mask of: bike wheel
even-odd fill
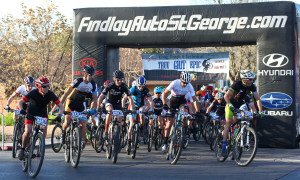
[[[183,143],[184,141],[183,145],[183,149],[186,149],[188,145],[190,136],[191,135],[184,133],[187,132],[187,128],[183,128],[183,132],[182,133],[184,137],[185,137]]]
[[[155,138],[154,135],[154,128],[152,125],[149,130],[148,139],[148,152],[151,152],[152,148],[153,140]]]
[[[117,160],[120,147],[121,149],[120,144],[120,129],[119,125],[114,125],[113,130],[113,136],[112,151],[112,162],[115,163],[117,162]]]
[[[222,162],[224,162],[227,158],[228,157],[223,157],[222,154],[223,138],[223,137],[222,133],[219,133],[216,139],[216,143],[215,152],[217,159],[217,161]]]
[[[20,128],[20,124],[18,123],[16,124],[15,125],[14,130],[13,141],[12,156],[14,159],[16,156],[17,152],[21,147],[21,145],[19,140],[20,136],[22,138],[21,130]]]
[[[197,131],[193,133],[193,138],[195,141],[199,141],[201,137],[201,124],[199,123],[197,123],[197,128],[196,126],[194,131]]]
[[[143,134],[144,132],[143,140],[145,145],[146,143],[147,145],[148,141],[149,137],[148,139],[149,131],[149,127],[148,123],[144,123]]]
[[[33,138],[33,143],[32,141],[30,152],[29,150],[28,165],[28,169],[27,171],[29,176],[33,178],[37,176],[41,169],[43,163],[45,151],[45,141],[44,137],[42,133],[37,133]]]
[[[76,168],[78,165],[80,160],[81,152],[81,135],[79,127],[74,127],[71,132],[70,141],[70,150],[71,164],[73,168]]]
[[[122,126],[121,141],[121,148],[124,148],[127,144],[127,136],[128,136],[127,132],[128,134],[127,129],[127,125],[124,121],[124,124]]]
[[[233,148],[234,152],[233,153],[235,161],[239,166],[246,166],[251,163],[254,158],[256,154],[257,148],[257,137],[256,133],[254,129],[250,127],[246,127],[244,130],[243,134],[240,132],[235,140]],[[243,147],[242,144],[242,140],[243,142]]]
[[[159,150],[160,146],[161,148],[162,142],[162,136],[159,132],[155,132],[157,133],[155,140],[155,150]]]
[[[131,148],[132,154],[132,159],[135,159],[137,147],[139,135],[139,128],[138,124],[135,124],[134,127],[133,131],[132,144]]]
[[[210,133],[209,135],[210,129],[210,123],[206,123],[204,129],[204,139],[205,141],[209,146],[210,142]]]
[[[182,127],[178,127],[176,128],[170,143],[169,150],[168,155],[169,153],[169,160],[172,165],[175,165],[179,159],[181,152],[183,148],[183,144],[184,138],[183,129]]]
[[[70,132],[68,128],[66,136],[65,139],[66,137],[65,141],[64,154],[65,162],[68,163],[70,162]]]
[[[98,127],[95,134],[94,147],[96,152],[99,153],[103,150],[104,141],[103,136],[104,138],[104,125],[103,127],[102,125]]]
[[[26,157],[21,161],[22,163],[22,171],[25,172],[28,170],[28,158]],[[25,152],[24,151],[24,153],[25,153]]]
[[[53,129],[52,131],[51,138],[51,146],[54,152],[56,153],[60,152],[60,151],[62,147],[63,146],[61,142],[62,142],[62,129],[61,125],[57,124],[56,124]]]
[[[213,142],[216,137],[215,131],[215,127],[213,123],[211,123],[209,131],[209,142],[210,144],[209,145],[211,150],[213,151]]]
[[[111,127],[109,127],[108,134],[108,138],[106,148],[106,155],[107,159],[111,159],[112,153],[112,131]]]
[[[216,126],[214,126],[213,131],[213,135],[212,133],[211,140],[210,149],[213,151],[215,151],[217,141],[218,131],[218,127]]]

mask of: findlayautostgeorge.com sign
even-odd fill
[[[220,52],[216,53],[195,53],[173,54],[142,54],[144,74],[147,80],[166,81],[170,81],[179,78],[179,74],[183,71],[188,71],[192,73],[192,82],[200,82],[201,80],[205,80],[216,81],[222,79],[227,79],[229,71],[229,52]]]

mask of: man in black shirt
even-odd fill
[[[24,151],[24,150],[28,142],[30,134],[32,130],[33,121],[35,121],[34,115],[35,116],[37,116],[48,119],[47,108],[48,102],[53,101],[60,108],[59,113],[60,115],[57,116],[55,120],[59,122],[61,121],[61,115],[64,110],[62,103],[61,103],[57,97],[53,92],[49,90],[50,83],[49,79],[43,76],[36,80],[35,84],[37,88],[31,91],[21,99],[18,103],[18,105],[20,109],[20,113],[24,115],[27,114],[27,116],[25,122],[25,132],[23,133],[22,140],[22,147],[20,151],[19,152],[19,159],[23,161]],[[29,101],[29,104],[27,108],[27,113],[24,109],[24,104]],[[44,134],[46,137],[47,133],[47,126],[44,130]]]
[[[124,93],[127,95],[131,105],[131,107],[134,107],[134,103],[131,97],[131,95],[128,86],[124,83],[122,82],[124,78],[124,73],[119,70],[115,70],[113,74],[113,82],[107,85],[102,92],[98,99],[98,106],[100,106],[101,105],[104,98],[105,97],[106,97],[106,101],[104,105],[108,113],[106,117],[105,130],[105,137],[103,138],[107,139],[108,135],[108,129],[112,116],[111,114],[112,110],[120,110],[125,109],[125,101],[121,99]],[[121,118],[119,118],[118,121],[121,122]]]

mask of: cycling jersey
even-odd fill
[[[145,87],[140,91],[137,86],[135,86],[130,89],[130,92],[132,95],[133,100],[135,104],[135,107],[139,108],[145,105],[145,98],[147,97],[151,97],[151,94],[148,88]]]
[[[102,92],[106,97],[106,101],[109,103],[113,104],[114,103],[118,104],[121,103],[122,96],[124,93],[128,96],[131,96],[128,86],[124,83],[123,82],[120,86],[116,86],[115,82],[112,82],[106,86]]]
[[[223,116],[225,113],[226,102],[224,98],[223,98],[220,104],[219,101],[215,99],[212,103],[211,105],[214,107],[212,108],[214,112],[215,110],[216,114],[216,115],[221,116]]]
[[[195,96],[195,92],[193,87],[189,82],[186,86],[186,87],[181,86],[180,82],[182,82],[178,79],[176,80],[174,80],[167,88],[168,91],[170,91],[172,96],[176,97],[180,96],[184,96],[188,93],[192,94],[191,95],[191,96]]]
[[[163,109],[163,103],[161,97],[159,98],[152,97],[154,104],[154,113],[159,116],[160,116]]]
[[[15,92],[17,95],[20,94],[23,96],[27,95],[29,92],[37,88],[33,87],[32,87],[30,91],[26,91],[26,86],[24,85],[20,85],[22,86],[19,86]]]
[[[243,85],[242,81],[240,80],[241,81],[236,81],[235,83],[231,85],[230,90],[234,92],[236,94],[234,98],[231,101],[231,102],[234,106],[234,107],[238,108],[243,104],[245,99],[247,103],[248,102],[250,101],[252,96],[251,93],[252,91],[253,95],[255,93],[257,93],[256,87],[253,83],[250,87]]]
[[[59,99],[57,97],[53,92],[49,90],[47,94],[43,95],[40,94],[38,90],[39,89],[35,89],[31,91],[26,95],[22,99],[26,102],[30,101],[27,109],[27,118],[29,121],[26,120],[25,124],[32,124],[34,117],[32,116],[48,117],[47,112],[47,106],[50,101],[52,101],[57,105],[61,104],[60,103]]]
[[[214,98],[212,94],[206,94],[204,98],[204,101],[206,102],[210,101],[208,102],[212,102],[214,99]]]

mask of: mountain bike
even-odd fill
[[[139,114],[139,110],[130,110],[132,111],[128,111],[128,114],[132,116],[136,116],[136,117],[133,121],[133,125],[131,133],[131,143],[128,142],[127,153],[129,156],[132,152],[132,159],[134,159],[136,155],[137,146],[139,141],[140,127],[139,129],[140,125],[138,118],[136,114]],[[129,133],[129,130],[128,131]]]
[[[155,147],[155,150],[157,150],[161,147],[162,141],[162,135],[159,131],[158,120],[158,116],[153,114],[149,116],[150,121],[152,121],[152,123],[149,128],[148,141],[148,152],[151,152],[152,148],[153,143]]]
[[[251,163],[255,156],[257,149],[257,135],[255,131],[251,126],[251,123],[254,117],[257,117],[257,114],[254,114],[248,111],[245,111],[235,110],[235,112],[237,116],[237,121],[231,125],[231,127],[227,142],[227,152],[228,156],[226,157],[222,157],[221,153],[222,151],[222,140],[220,136],[217,140],[217,145],[215,150],[217,159],[220,162],[224,162],[229,155],[233,156],[234,159],[237,165],[242,166],[246,166]]]
[[[175,121],[172,126],[169,137],[170,143],[167,148],[167,157],[172,165],[175,165],[177,162],[181,154],[181,150],[182,151],[185,138],[185,130],[183,127],[183,117],[188,117],[188,113],[178,109],[176,109],[175,112]]]
[[[95,140],[95,137],[96,129],[94,129],[93,125],[90,121],[89,123],[89,114],[87,118],[86,122],[87,120],[86,127],[86,142],[90,142],[91,143],[93,148],[95,148],[94,144]]]
[[[80,124],[80,120],[85,120],[86,118],[86,112],[76,112],[72,111],[74,112],[64,112],[65,115],[71,115],[71,121],[72,119],[70,126],[67,128],[66,133],[64,150],[65,150],[64,154],[65,158],[65,162],[68,163],[71,161],[71,165],[74,169],[75,168],[78,166],[80,159],[82,149],[81,147],[82,143],[81,145],[82,138],[79,126]]]
[[[192,121],[191,130],[192,135],[193,133],[193,138],[195,141],[199,141],[201,137],[202,133],[203,122],[202,115],[193,114],[194,117],[195,115],[195,119],[191,119]]]
[[[224,128],[225,122],[224,120],[223,122],[224,117],[221,117],[217,115],[212,115],[211,118],[212,122],[213,120],[214,126],[212,132],[210,143],[210,149],[213,151],[215,151],[215,149],[217,142],[217,138],[219,135],[219,133],[221,137],[222,136],[222,132]]]
[[[27,171],[28,175],[33,178],[36,177],[41,169],[43,163],[45,151],[45,139],[42,130],[47,127],[47,118],[37,117],[39,116],[34,116],[35,120],[33,126],[33,130],[30,134],[30,140],[26,147],[24,151],[24,158],[22,161],[22,169],[25,173]]]
[[[127,144],[128,131],[129,125],[127,122],[127,115],[125,111],[124,113],[124,117],[122,119],[121,130],[122,128],[121,139],[121,148],[124,148]]]
[[[117,161],[118,154],[121,149],[120,132],[120,127],[118,119],[119,117],[123,117],[124,116],[122,111],[120,110],[112,110],[112,118],[111,122],[109,126],[108,133],[108,139],[106,143],[106,153],[107,159],[112,159],[112,162],[114,163],[118,162]]]
[[[98,119],[99,119],[98,123],[98,127],[95,133],[94,147],[97,153],[100,153],[103,149],[103,151],[107,151],[104,148],[104,140],[105,128],[106,114],[105,114],[102,112],[98,112]]]
[[[61,150],[63,146],[62,141],[62,128],[61,123],[63,123],[63,121],[60,123],[56,123],[56,124],[53,129],[52,131],[51,138],[51,146],[54,152],[57,153],[61,151],[59,150]],[[62,120],[64,119],[63,117]]]
[[[24,126],[25,116],[21,114],[20,115],[20,110],[9,109],[8,112],[10,112],[14,113],[14,117],[18,116],[17,117],[15,120],[14,125],[13,137],[12,140],[13,140],[12,157],[15,158],[17,153],[18,153],[18,150],[21,149],[22,145],[22,136],[24,132],[25,124]]]

